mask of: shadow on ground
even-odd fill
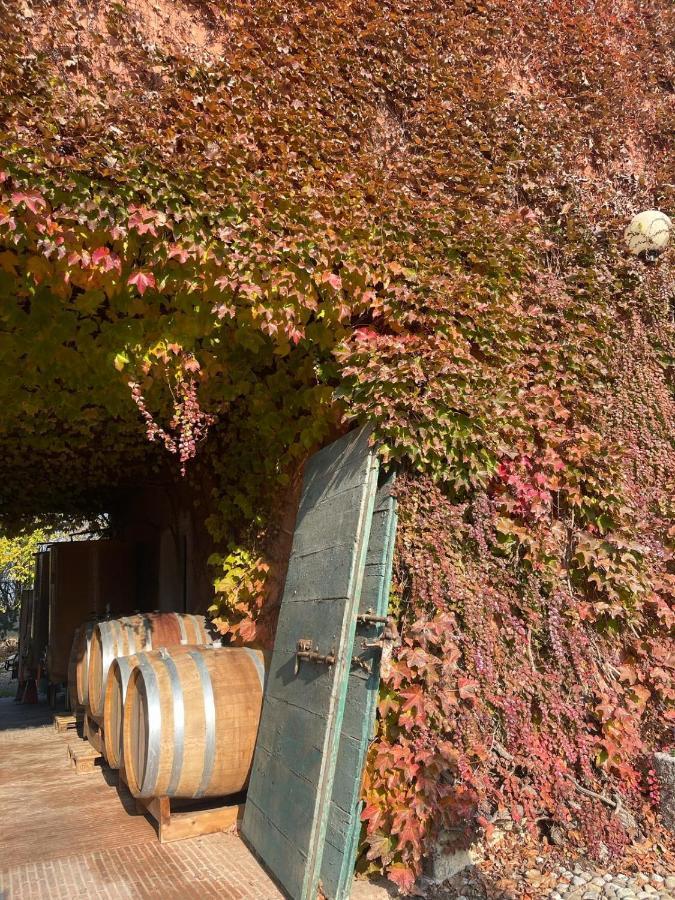
[[[17,703],[12,697],[0,697],[0,731],[41,727],[52,724],[54,713],[62,710],[51,708],[45,699],[41,699],[37,704],[27,704]]]

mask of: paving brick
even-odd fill
[[[226,900],[282,900],[282,894],[240,839],[232,833],[215,834],[164,845],[159,844],[153,827],[147,817],[134,815],[134,806],[112,786],[109,771],[107,783],[103,770],[88,776],[78,776],[65,762],[67,739],[48,727],[26,727],[20,730],[6,729],[0,732],[0,752],[4,761],[0,781],[0,805],[12,826],[0,833],[0,900],[142,900],[205,900],[219,898]]]

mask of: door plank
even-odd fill
[[[361,429],[347,435],[315,454],[307,463],[292,548],[242,826],[243,836],[294,900],[312,900],[316,898],[345,703],[356,621],[365,569],[369,534],[377,488],[378,460],[369,445],[369,430]],[[296,674],[296,644],[299,639],[309,638],[322,654],[334,653],[336,660],[331,667],[303,660]]]
[[[374,731],[380,679],[380,653],[376,650],[365,650],[360,646],[362,641],[381,637],[384,627],[358,623],[353,654],[372,666],[370,675],[361,668],[353,665],[349,677],[345,714],[343,721],[321,870],[321,886],[328,900],[347,900],[350,894],[361,827],[360,817],[362,808],[360,797],[363,771],[368,747]],[[370,533],[364,580],[359,607],[360,615],[369,611],[378,616],[387,615],[397,520],[395,499],[393,495],[394,478],[392,474],[382,478],[378,490]]]

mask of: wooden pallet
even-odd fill
[[[236,804],[186,811],[171,810],[171,800],[168,796],[146,800],[136,799],[137,810],[150,815],[157,822],[159,841],[163,843],[229,830],[235,827],[238,819],[243,813],[243,805]]]
[[[86,742],[68,744],[68,753],[72,764],[78,774],[90,774],[96,770],[96,763],[98,759],[102,758],[102,754],[96,750]]]
[[[84,717],[83,730],[84,738],[88,741],[92,748],[105,758],[105,745],[102,725],[86,713]]]
[[[165,843],[234,829],[244,810],[244,805],[238,802],[216,806],[201,804],[202,808],[194,808],[195,804],[190,804],[190,809],[180,809],[180,802],[167,797],[145,799],[135,798],[136,808],[139,813],[148,815],[156,821],[159,841]],[[124,769],[119,769],[120,780],[126,784]]]
[[[69,714],[71,713],[58,713],[53,716],[54,729],[58,733],[66,733],[70,731],[77,731],[78,727],[83,721],[83,713]]]

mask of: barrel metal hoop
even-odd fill
[[[195,799],[203,796],[209,785],[213,772],[215,761],[216,739],[215,702],[211,677],[205,662],[199,651],[190,651],[189,655],[195,663],[200,678],[204,700],[205,732],[204,765],[202,779],[198,789],[194,795]]]
[[[83,657],[81,670],[80,685],[78,685],[78,690],[81,690],[81,697],[78,698],[82,704],[86,706],[88,702],[88,674],[91,650],[91,646],[95,624],[91,621],[87,623],[85,631],[85,651]]]
[[[148,660],[147,654],[143,652],[138,655],[138,666],[143,676],[145,685],[148,714],[148,744],[145,771],[142,782],[139,786],[141,796],[154,796],[159,771],[161,743],[161,709],[159,687],[156,675]]]
[[[101,636],[101,709],[103,704],[103,693],[107,678],[109,668],[115,656],[113,645],[113,636],[112,632],[115,625],[114,621],[99,623],[99,632]],[[97,708],[92,711],[98,715],[101,710]]]
[[[264,665],[259,653],[251,648],[245,646],[243,649],[248,655],[254,664],[260,681],[262,691],[264,692],[266,678]]]
[[[112,620],[111,622],[114,626],[114,645],[113,656],[108,667],[108,671],[114,659],[121,655],[128,655],[125,652],[125,627],[124,623],[118,620]]]
[[[192,621],[194,626],[195,632],[195,641],[200,644],[204,642],[208,635],[206,635],[204,624],[194,614],[189,614],[189,617]]]
[[[184,738],[185,718],[184,697],[176,664],[169,654],[162,658],[167,671],[171,686],[173,706],[173,758],[170,779],[167,789],[167,796],[172,797],[176,793],[182,772],[184,749]]]
[[[120,677],[122,693],[122,706],[126,699],[126,695],[128,684],[132,670],[132,668],[129,663],[128,657],[117,657],[117,662],[120,673]]]
[[[188,639],[183,616],[179,614],[176,614],[178,621],[181,636],[180,641],[181,645],[186,645],[190,643]]]

